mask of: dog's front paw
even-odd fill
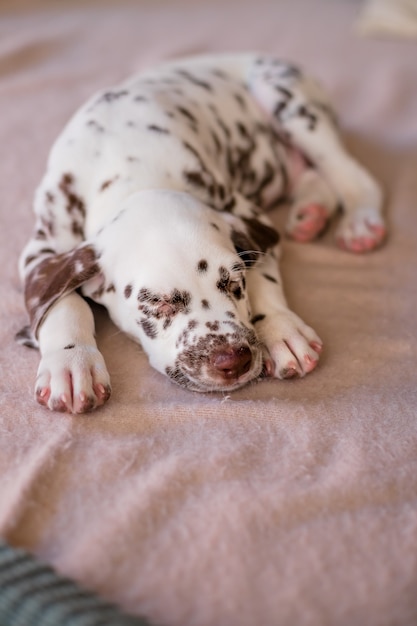
[[[64,348],[43,355],[38,369],[35,390],[36,399],[39,403],[54,411],[73,413],[84,413],[90,411],[106,402],[111,394],[110,380],[104,360],[97,348],[87,345],[74,345],[70,344]]]
[[[267,316],[256,325],[257,334],[267,350],[264,369],[266,375],[281,379],[297,377],[303,377],[317,366],[319,358],[323,345],[321,340],[312,328],[308,326],[295,314],[290,311],[285,311]]]

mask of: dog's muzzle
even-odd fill
[[[246,327],[240,327],[238,332],[222,334],[209,333],[196,339],[179,353],[174,366],[166,368],[167,375],[176,383],[191,390],[203,392],[210,391],[230,391],[238,388],[257,378],[262,370],[262,352],[254,332]]]

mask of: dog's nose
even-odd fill
[[[237,348],[228,348],[214,354],[211,360],[211,366],[226,379],[231,379],[238,378],[249,370],[252,362],[252,354],[249,347],[244,346]]]

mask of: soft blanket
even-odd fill
[[[0,178],[1,184],[0,281],[0,535],[15,546],[26,548],[68,576],[129,611],[165,626],[368,626],[411,625],[417,622],[417,404],[416,296],[417,288],[417,52],[413,41],[365,39],[354,34],[359,3],[349,0],[257,1],[241,0],[78,3],[18,1],[0,6]],[[319,368],[304,380],[258,382],[229,395],[204,395],[183,390],[150,368],[142,350],[114,327],[103,310],[97,308],[98,339],[114,383],[112,400],[96,413],[82,417],[53,414],[36,405],[32,397],[38,354],[15,344],[13,336],[27,320],[17,272],[17,258],[32,229],[31,198],[44,169],[49,146],[71,114],[92,93],[158,61],[195,53],[248,49],[268,51],[301,64],[325,83],[339,112],[344,137],[352,152],[384,183],[390,236],[384,249],[358,257],[335,248],[331,231],[317,243],[303,245],[285,241],[282,268],[290,306],[317,330],[326,345]],[[273,214],[278,227],[285,222],[285,210]]]

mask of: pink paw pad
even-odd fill
[[[325,207],[319,204],[310,204],[297,210],[296,219],[297,221],[287,234],[295,240],[300,243],[311,241],[321,233],[327,224],[328,213]]]

